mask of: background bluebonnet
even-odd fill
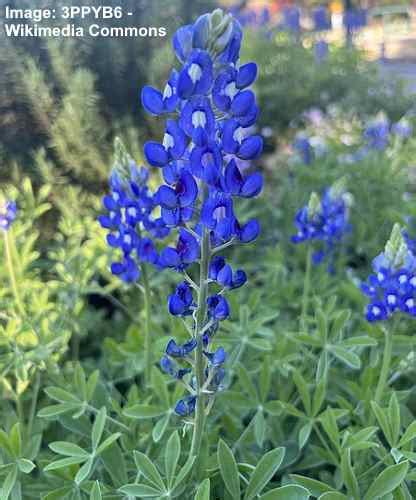
[[[0,198],[0,229],[4,230],[8,230],[11,225],[15,219],[17,215],[17,206],[15,202],[11,200],[3,200],[3,202]]]

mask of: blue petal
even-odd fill
[[[175,53],[179,60],[183,63],[187,59],[189,55],[192,50],[193,26],[191,25],[187,25],[178,29],[175,33],[173,39],[173,45]]]
[[[148,141],[144,146],[144,153],[147,160],[149,164],[153,166],[162,167],[167,164],[169,160],[168,155],[165,149],[162,144],[152,141]]]
[[[234,115],[239,116],[245,115],[253,106],[255,102],[255,98],[253,92],[249,90],[245,90],[237,94],[233,100],[231,106],[231,110]]]
[[[260,230],[260,226],[258,221],[254,219],[250,220],[246,225],[244,225],[240,232],[240,238],[241,242],[246,243],[248,243],[255,240],[259,234]]]
[[[174,316],[183,314],[185,310],[185,305],[181,298],[175,293],[175,294],[170,295],[168,299],[168,307],[170,314],[174,315]]]
[[[180,264],[180,259],[178,253],[174,248],[168,247],[164,249],[163,249],[160,256],[160,261],[162,266],[167,267],[172,267],[177,268]]]
[[[157,201],[162,207],[167,208],[175,208],[177,205],[177,196],[174,190],[168,186],[162,184],[159,188],[156,194]]]
[[[141,101],[143,106],[148,113],[155,115],[160,115],[164,110],[163,96],[162,96],[161,92],[149,86],[145,86],[142,90],[141,95]]]
[[[232,278],[233,278],[232,274],[232,269],[230,265],[226,264],[222,268],[218,273],[217,278],[218,283],[224,286],[229,287],[232,285]]]
[[[237,76],[236,80],[236,84],[237,88],[242,89],[252,84],[256,78],[257,74],[257,66],[254,62],[250,62],[240,67]]]
[[[248,198],[253,197],[257,195],[261,192],[263,185],[263,176],[259,173],[255,173],[247,177],[241,190],[241,195]]]
[[[242,159],[254,159],[260,156],[263,148],[263,140],[261,136],[257,135],[246,138],[243,140],[238,152],[238,156]]]

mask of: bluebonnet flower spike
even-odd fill
[[[160,207],[161,216],[166,226],[177,232],[177,241],[161,251],[157,264],[184,274],[184,278],[168,297],[168,307],[171,314],[184,320],[192,339],[182,344],[170,339],[161,362],[161,369],[175,378],[183,374],[187,390],[192,389],[192,393],[178,402],[174,411],[182,416],[190,416],[194,410],[204,384],[217,391],[224,376],[222,365],[227,357],[222,347],[213,350],[211,344],[219,323],[228,318],[231,313],[225,293],[242,286],[248,278],[242,269],[235,270],[222,257],[214,256],[215,250],[225,244],[249,243],[257,238],[261,228],[257,220],[239,221],[234,210],[234,203],[240,198],[253,198],[261,192],[264,180],[260,173],[241,168],[241,160],[248,161],[259,157],[263,147],[262,137],[256,133],[254,126],[259,112],[253,91],[249,88],[257,76],[257,65],[252,62],[240,64],[239,57],[242,34],[240,25],[232,16],[217,9],[213,13],[200,16],[193,24],[179,28],[173,38],[173,48],[181,66],[177,72],[172,72],[164,92],[146,86],[142,92],[142,104],[147,111],[154,115],[170,114],[162,141],[148,141],[144,147],[145,157],[150,165],[161,169],[164,182],[158,189],[153,199]],[[199,381],[178,370],[176,363],[189,363],[196,352],[202,341],[205,355],[199,357],[207,371],[205,381]],[[199,263],[201,273],[202,263],[209,268],[209,277],[198,286],[192,281],[193,265]],[[200,286],[216,290],[206,290],[206,304],[195,303],[192,289]],[[128,236],[126,245],[133,244]],[[201,319],[201,311],[206,312]]]
[[[14,201],[6,200],[0,200],[0,229],[6,231],[8,230],[15,219],[17,215],[17,206]]]

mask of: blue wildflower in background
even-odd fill
[[[390,237],[383,252],[378,255],[372,262],[372,266],[374,273],[369,276],[367,281],[361,285],[361,290],[370,300],[366,310],[366,319],[370,322],[386,320],[397,312],[401,312],[416,317],[416,258],[408,239],[399,224],[395,224]]]
[[[309,137],[304,134],[297,134],[293,143],[293,148],[297,153],[302,162],[306,165],[310,165],[314,159],[314,151],[311,143]]]
[[[390,123],[387,117],[381,112],[376,118],[368,123],[364,129],[363,136],[366,142],[367,147],[374,150],[378,151],[382,151],[388,146],[390,137]]]
[[[103,198],[103,204],[108,213],[100,215],[98,219],[102,227],[109,230],[107,241],[110,246],[120,250],[122,260],[113,262],[111,266],[112,273],[128,283],[137,281],[140,276],[140,263],[148,263],[158,267],[160,258],[156,246],[153,240],[166,238],[170,231],[161,217],[154,217],[153,213],[156,206],[155,197],[150,191],[147,184],[149,175],[148,170],[143,167],[139,170],[131,158],[124,156],[123,160],[113,169],[110,179],[110,193]]]
[[[237,198],[251,198],[259,194],[263,185],[263,175],[246,167],[242,170],[240,160],[245,162],[258,158],[262,151],[263,143],[261,136],[253,132],[258,113],[255,96],[250,87],[257,75],[256,63],[239,64],[239,55],[242,33],[239,23],[230,15],[218,10],[197,18],[195,24],[179,28],[173,38],[173,47],[181,66],[163,93],[149,86],[143,88],[141,98],[144,108],[154,116],[169,113],[162,142],[150,141],[144,145],[145,156],[150,165],[160,168],[164,181],[157,191],[154,198],[161,208],[161,216],[167,227],[178,230],[177,243],[162,250],[159,261],[160,267],[173,269],[183,275],[183,279],[168,299],[168,307],[171,314],[184,320],[192,339],[181,345],[171,338],[159,366],[163,371],[184,383],[190,395],[176,403],[175,412],[182,416],[190,416],[200,402],[209,407],[215,392],[221,389],[225,372],[223,368],[227,355],[222,347],[213,348],[212,340],[220,322],[226,320],[231,312],[226,293],[243,285],[248,280],[243,270],[235,270],[219,252],[232,244],[252,242],[258,236],[260,229],[258,221],[254,219],[241,223],[233,210]],[[194,273],[194,264],[199,264],[200,277],[194,282],[189,273]],[[174,105],[167,108],[164,95],[175,96]],[[197,367],[201,362],[205,364],[201,371]]]
[[[295,225],[297,229],[297,233],[292,237],[292,242],[296,244],[301,243],[308,242],[312,244],[317,242],[317,248],[312,255],[313,263],[318,264],[328,257],[329,262],[328,270],[333,272],[333,263],[334,253],[340,245],[346,234],[350,231],[349,214],[349,210],[351,203],[351,196],[345,189],[344,180],[342,179],[331,187],[325,190],[321,198],[316,193],[312,193],[308,204],[300,209],[295,216]]]
[[[10,200],[6,200],[2,201],[0,199],[0,229],[7,231],[15,219],[17,215],[17,206],[15,202]]]
[[[295,6],[290,7],[286,7],[283,11],[283,27],[287,30],[297,35],[301,32],[300,18],[301,13],[299,8]]]
[[[368,22],[368,13],[366,9],[351,9],[344,12],[343,18],[343,24],[345,28],[349,31],[356,31],[366,26]]]
[[[330,13],[325,6],[320,6],[313,10],[312,15],[314,26],[314,31],[326,31],[331,29],[332,25]]]

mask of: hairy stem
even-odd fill
[[[199,453],[202,441],[205,422],[205,396],[202,391],[204,380],[204,368],[205,366],[203,354],[203,341],[201,333],[206,319],[208,288],[208,270],[210,258],[210,247],[209,232],[204,228],[201,247],[200,272],[200,279],[198,299],[198,307],[196,315],[196,322],[195,329],[197,344],[195,356],[196,390],[197,396],[195,412],[195,418],[191,448],[190,457],[197,457]]]
[[[308,247],[306,258],[306,268],[305,272],[304,281],[302,301],[302,305],[300,321],[300,326],[301,330],[306,331],[306,318],[308,311],[309,295],[310,291],[311,271],[312,249],[311,247]]]
[[[150,387],[151,372],[152,366],[151,333],[150,326],[151,304],[150,288],[148,275],[146,265],[142,263],[141,267],[144,290],[144,309],[145,319],[144,323],[145,335],[145,369],[144,373],[145,377],[145,383],[146,387]]]

